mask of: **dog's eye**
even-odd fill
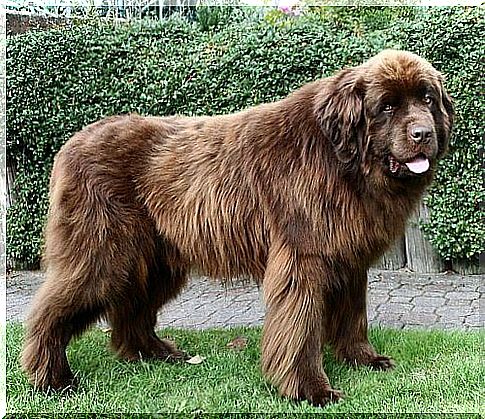
[[[433,98],[430,94],[426,93],[428,94],[425,94],[424,99],[423,99],[425,104],[430,105],[433,103]]]
[[[394,112],[395,108],[393,105],[389,104],[385,104],[383,107],[383,112],[390,114],[392,114]]]

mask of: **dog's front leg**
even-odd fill
[[[367,289],[368,285],[366,269],[347,268],[341,265],[338,272],[334,273],[333,287],[325,296],[324,304],[327,314],[324,318],[325,322],[324,330],[327,342],[333,347],[337,359],[348,363],[353,366],[366,365],[374,369],[385,370],[393,368],[394,362],[390,357],[378,354],[368,339],[367,304]]]
[[[315,405],[321,406],[341,398],[343,394],[331,388],[328,378],[323,369],[321,349],[322,341],[322,331],[323,301],[325,272],[321,258],[311,255],[302,255],[288,246],[281,245],[270,250],[267,268],[263,284],[267,312],[264,326],[262,342],[262,369],[267,379],[277,387],[282,395],[299,400],[306,400]]]

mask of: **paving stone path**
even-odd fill
[[[470,330],[484,327],[485,311],[483,300],[485,292],[485,275],[464,276],[453,274],[417,274],[403,270],[399,271],[371,270],[369,274],[368,315],[370,324],[398,328],[433,328]],[[264,308],[262,300],[262,289],[252,283],[237,281],[226,286],[217,281],[202,277],[190,279],[189,284],[181,295],[163,308],[159,315],[159,327],[193,328],[200,329],[206,328],[261,325],[264,319]],[[40,272],[15,272],[7,278],[7,320],[24,321],[33,294],[44,278],[44,274]]]

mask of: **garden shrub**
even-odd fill
[[[479,222],[483,212],[479,205],[483,192],[478,154],[483,116],[483,101],[479,95],[483,69],[479,65],[484,45],[483,11],[478,8],[401,9],[390,17],[387,11],[373,22],[370,8],[351,10],[338,26],[338,16],[314,11],[300,18],[283,17],[278,23],[259,18],[257,13],[220,14],[213,18],[202,13],[194,20],[173,17],[157,22],[149,21],[118,25],[99,23],[58,30],[26,34],[8,39],[7,46],[7,159],[17,167],[16,203],[8,209],[8,257],[32,265],[38,262],[42,241],[42,230],[46,215],[48,178],[54,154],[71,135],[87,124],[109,115],[132,112],[154,115],[184,114],[189,115],[218,114],[236,111],[256,104],[281,98],[308,81],[329,75],[342,67],[358,64],[385,47],[397,47],[417,52],[427,58],[447,76],[447,85],[456,102],[458,117],[450,155],[442,163],[428,201],[432,218],[423,227],[438,252],[446,259],[471,258],[483,250],[484,227]],[[358,25],[359,12],[363,17]]]

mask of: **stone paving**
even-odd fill
[[[485,275],[464,276],[453,274],[417,274],[404,270],[396,271],[374,270],[369,272],[368,315],[370,324],[396,328],[432,328],[468,330],[477,329],[484,326],[485,307],[483,301],[485,290],[484,284]],[[191,278],[188,285],[179,297],[165,306],[159,315],[159,327],[193,328],[200,329],[206,328],[262,325],[264,318],[264,308],[262,300],[262,289],[255,284],[244,281],[237,281],[226,286],[217,281],[203,278]],[[7,278],[7,320],[24,320],[32,296],[44,278],[44,274],[40,272],[15,272]]]

